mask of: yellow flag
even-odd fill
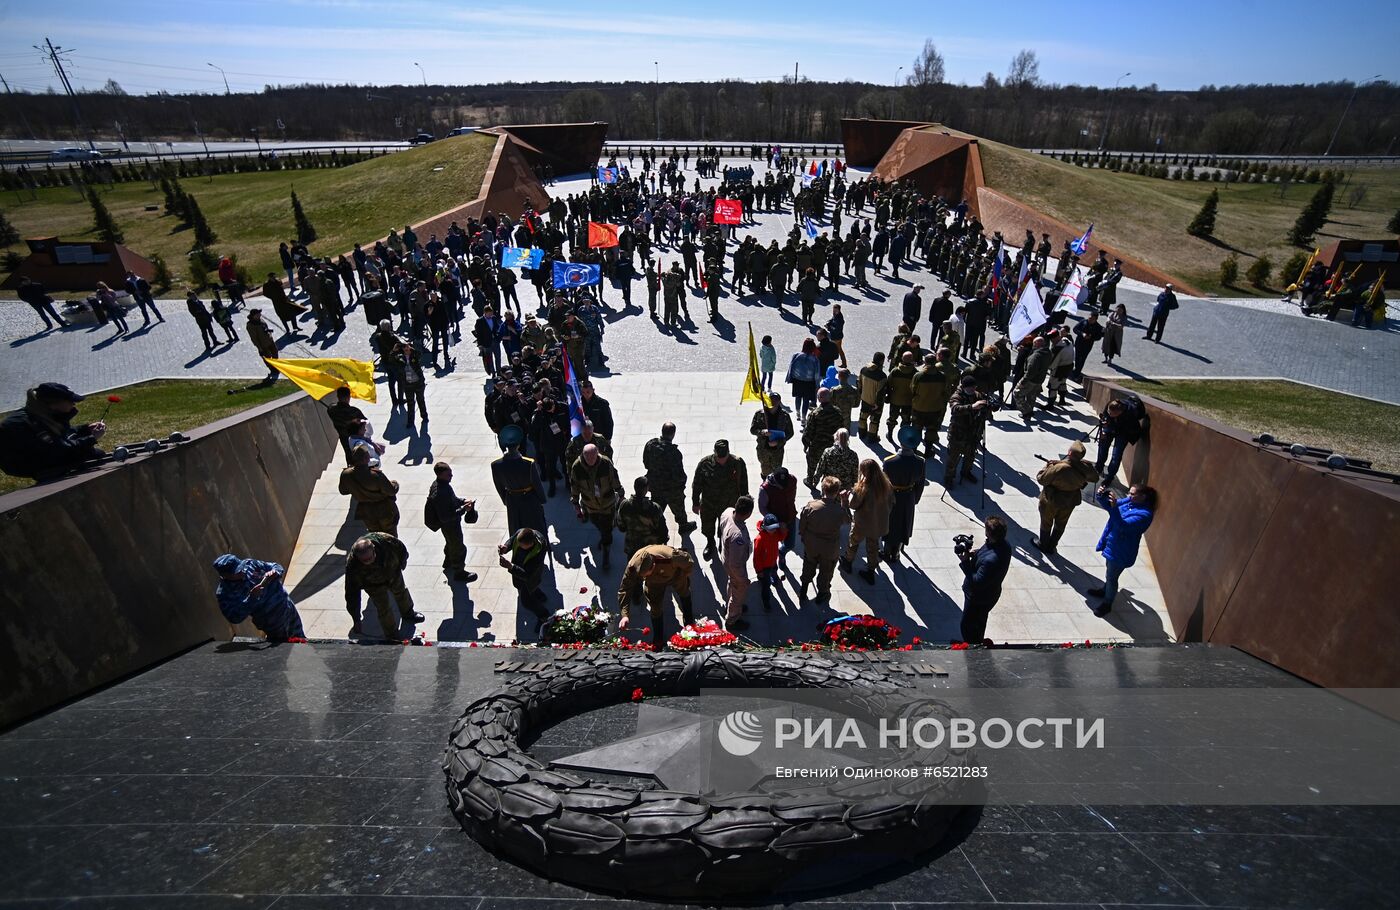
[[[296,359],[266,359],[267,364],[276,369],[318,401],[344,385],[350,389],[352,397],[373,403],[377,401],[377,392],[373,377],[373,366],[372,362],[341,358],[300,358]]]
[[[1385,306],[1384,290],[1386,278],[1386,270],[1382,269],[1373,286],[1368,299],[1367,308],[1374,312],[1376,318],[1384,320]]]
[[[1303,280],[1320,254],[1320,248],[1315,248],[1314,253],[1310,256],[1297,277],[1295,284],[1301,285]]]
[[[759,365],[755,347],[751,324],[749,324],[748,341],[749,361],[746,379],[741,395],[741,404],[750,401],[758,401],[766,408],[770,406],[769,399],[761,384]]]

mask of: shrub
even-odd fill
[[[205,264],[202,257],[195,252],[191,252],[189,259],[189,267],[193,288],[199,290],[207,285],[209,278],[209,269]]]
[[[1272,263],[1267,255],[1261,255],[1247,268],[1246,278],[1254,288],[1265,288],[1272,274]]]
[[[122,243],[124,238],[113,217],[96,191],[90,189],[88,193],[88,200],[92,208],[94,217],[94,229],[103,240],[112,243]]]
[[[291,195],[291,202],[293,210],[296,234],[299,244],[308,245],[317,238],[317,231],[307,217],[297,194],[293,191]]]
[[[1219,275],[1222,286],[1233,287],[1239,276],[1239,261],[1237,255],[1232,254],[1220,263]]]
[[[4,271],[12,273],[18,269],[23,263],[25,258],[22,254],[14,250],[6,250],[0,260],[0,268]]]
[[[152,281],[153,288],[159,290],[168,290],[173,283],[173,277],[170,272],[168,265],[162,256],[158,254],[153,254],[150,259],[154,268],[154,275]]]
[[[1201,208],[1187,229],[1188,234],[1198,237],[1207,237],[1212,235],[1215,225],[1219,199],[1218,190],[1213,189],[1204,202]]]
[[[1386,230],[1391,233],[1400,234],[1400,208],[1399,208],[1386,225]]]
[[[20,238],[19,232],[9,220],[2,210],[0,212],[0,246],[8,246],[19,242]]]
[[[1302,277],[1302,273],[1310,258],[1308,254],[1296,250],[1284,263],[1279,273],[1279,280],[1286,284],[1294,283]]]
[[[188,215],[187,220],[194,232],[194,246],[200,248],[206,248],[214,243],[217,239],[217,235],[209,225],[196,200],[192,194],[187,194],[185,198]]]
[[[1334,192],[1334,184],[1328,182],[1322,184],[1301,212],[1288,236],[1289,243],[1300,246],[1308,244],[1316,233],[1326,223]]]

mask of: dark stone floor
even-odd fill
[[[209,645],[0,736],[0,907],[52,908],[354,908],[536,908],[612,904],[614,899],[543,880],[485,852],[459,830],[448,810],[438,763],[448,729],[461,706],[493,684],[493,664],[512,652],[317,644],[263,649]],[[961,841],[935,858],[814,899],[855,909],[919,903],[961,908],[1023,903],[1041,908],[1169,906],[1331,908],[1395,907],[1400,889],[1400,809],[1340,807],[1138,807],[1073,805],[988,807]],[[1218,649],[1178,646],[1105,650],[969,652],[905,656],[944,665],[952,686],[1249,687],[1299,685],[1294,680],[1240,653]],[[635,708],[620,706],[585,715],[545,732],[535,746],[539,753],[574,751],[630,734]]]

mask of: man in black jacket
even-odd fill
[[[17,296],[33,308],[43,321],[45,325],[45,331],[49,331],[55,327],[50,321],[50,317],[60,327],[67,327],[68,323],[58,314],[54,307],[54,299],[47,294],[43,285],[29,278],[23,278],[17,291]]]
[[[434,466],[435,480],[429,490],[425,512],[425,520],[430,517],[434,520],[427,525],[437,524],[445,539],[443,571],[451,573],[454,580],[469,583],[477,580],[477,574],[465,570],[466,549],[463,538],[462,522],[464,518],[469,523],[476,522],[477,516],[474,500],[468,500],[458,497],[451,485],[453,474],[451,466],[444,462],[439,462]]]
[[[105,454],[95,446],[107,429],[102,421],[74,427],[70,424],[77,411],[73,405],[85,398],[60,383],[45,382],[28,391],[24,408],[15,412],[0,423],[0,469],[13,476],[44,480],[60,477],[69,470]]]
[[[960,628],[963,641],[972,644],[983,643],[987,621],[1002,592],[1002,584],[1011,564],[1012,550],[1006,540],[1007,528],[1005,521],[997,516],[989,516],[984,523],[986,539],[982,546],[959,556],[960,567],[965,576],[962,587],[964,594],[963,615]]]

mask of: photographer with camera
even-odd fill
[[[1089,589],[1087,593],[1092,597],[1101,597],[1102,601],[1094,610],[1095,615],[1101,617],[1109,613],[1117,593],[1119,577],[1124,570],[1135,564],[1140,542],[1153,520],[1157,503],[1157,491],[1150,486],[1135,484],[1130,487],[1127,496],[1120,498],[1106,483],[1097,489],[1095,501],[1109,513],[1109,519],[1095,549],[1103,554],[1106,565],[1106,578],[1103,586]]]
[[[949,422],[947,451],[943,483],[947,489],[964,479],[974,483],[978,479],[972,471],[972,465],[988,419],[996,408],[992,400],[977,388],[976,377],[970,372],[961,377],[958,388],[949,401]]]
[[[1111,484],[1117,474],[1126,446],[1137,443],[1148,435],[1150,428],[1150,418],[1141,399],[1130,393],[1123,393],[1111,400],[1100,416],[1098,431],[1098,449],[1094,468],[1104,479],[1105,485]],[[1105,459],[1108,467],[1105,471]]]
[[[972,549],[972,535],[957,535],[954,539],[954,547],[964,578],[962,586],[964,594],[963,615],[960,628],[963,641],[972,644],[984,642],[987,621],[1002,592],[1002,584],[1011,564],[1012,550],[1006,539],[1007,525],[1001,517],[990,516],[984,521],[985,541],[981,547]]]

